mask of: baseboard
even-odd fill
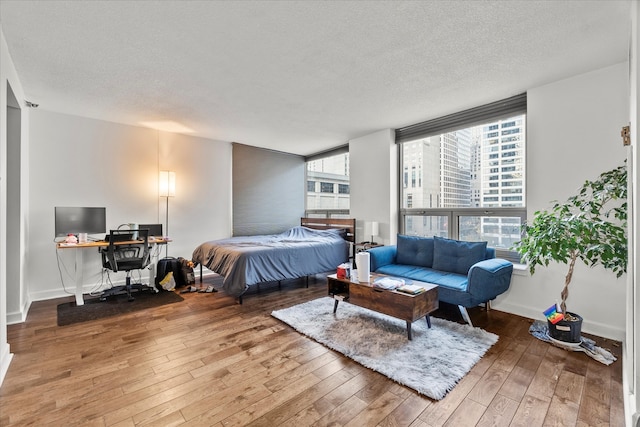
[[[59,298],[71,297],[75,298],[75,293],[68,292],[63,289],[52,289],[54,290],[39,291],[30,293],[30,299],[29,304],[33,301],[41,301]],[[86,295],[96,290],[96,285],[85,285],[83,288],[83,294]],[[111,283],[113,286],[124,285],[126,279],[123,277],[117,280],[112,280]],[[217,277],[217,273],[211,271],[203,268],[203,278],[216,275]],[[143,283],[147,283],[147,278],[146,276],[141,279]],[[196,282],[199,282],[199,271],[196,275]],[[24,319],[13,322],[18,323],[24,321]],[[149,284],[150,286],[154,286],[154,284]],[[25,318],[26,316],[26,310],[25,312]]]
[[[7,325],[10,325],[24,322],[26,320],[28,313],[32,300],[28,297],[23,306],[20,312],[11,312],[7,313],[6,319],[7,321]]]
[[[638,427],[640,424],[640,415],[638,412],[636,395],[628,391],[631,388],[628,382],[628,375],[623,371],[622,379],[623,397],[624,405],[625,425],[628,427]],[[623,344],[622,359],[623,367],[632,365],[634,361],[628,360],[627,355],[626,343]]]
[[[597,322],[590,321],[588,318],[583,320],[582,330],[586,333],[594,335],[599,337],[606,338],[618,341],[624,341],[626,337],[625,330],[612,327],[612,326]],[[532,319],[541,320],[545,320],[541,312],[541,311],[533,309],[529,307],[513,304],[506,302],[496,302],[492,302],[492,308],[509,313]]]
[[[10,348],[8,343],[2,343],[0,350],[0,385],[2,384],[7,372],[8,372],[9,366],[13,357],[13,353],[10,353]]]
[[[59,298],[72,297],[75,299],[75,287],[65,290],[60,288],[56,289],[41,291],[31,292],[30,295],[32,301],[41,301]],[[103,289],[107,289],[107,287],[101,288],[98,291],[95,284],[91,285],[87,285],[85,284],[82,291],[85,296],[93,292],[96,297]],[[126,283],[126,279],[123,275],[123,277],[116,279],[115,278],[110,281],[110,285],[115,286],[123,285]],[[145,275],[141,281],[147,285],[148,279]],[[137,283],[139,278],[134,277],[133,283]],[[153,282],[150,286],[154,286]]]

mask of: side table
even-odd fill
[[[369,242],[362,242],[358,243],[354,244],[355,253],[358,253],[376,247],[384,246],[385,245],[381,243]],[[353,269],[357,268],[357,266],[355,260],[355,255],[354,253],[353,265]]]

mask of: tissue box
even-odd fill
[[[337,269],[337,278],[340,279],[346,279],[350,277],[350,265],[346,264],[341,264]]]

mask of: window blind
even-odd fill
[[[522,113],[526,113],[527,99],[526,92],[512,97],[438,118],[396,129],[395,136],[396,143],[401,143],[423,138],[479,124],[486,122],[508,117]]]
[[[232,153],[233,235],[275,234],[300,224],[300,217],[304,216],[305,182],[305,164],[302,156],[300,156],[234,143]]]
[[[321,159],[339,155],[340,154],[344,154],[349,152],[349,145],[347,144],[342,146],[331,149],[313,154],[309,155],[304,158],[305,162],[308,162]]]

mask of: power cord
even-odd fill
[[[57,245],[59,242],[54,239],[54,243],[56,243],[55,249],[56,253],[57,266],[58,268],[60,279],[64,292],[71,295],[75,295],[75,292],[69,292],[66,287],[65,284],[62,271],[61,265],[60,254],[59,249]],[[62,261],[62,265],[64,266],[66,274],[70,276],[70,273],[69,273],[66,265]]]

